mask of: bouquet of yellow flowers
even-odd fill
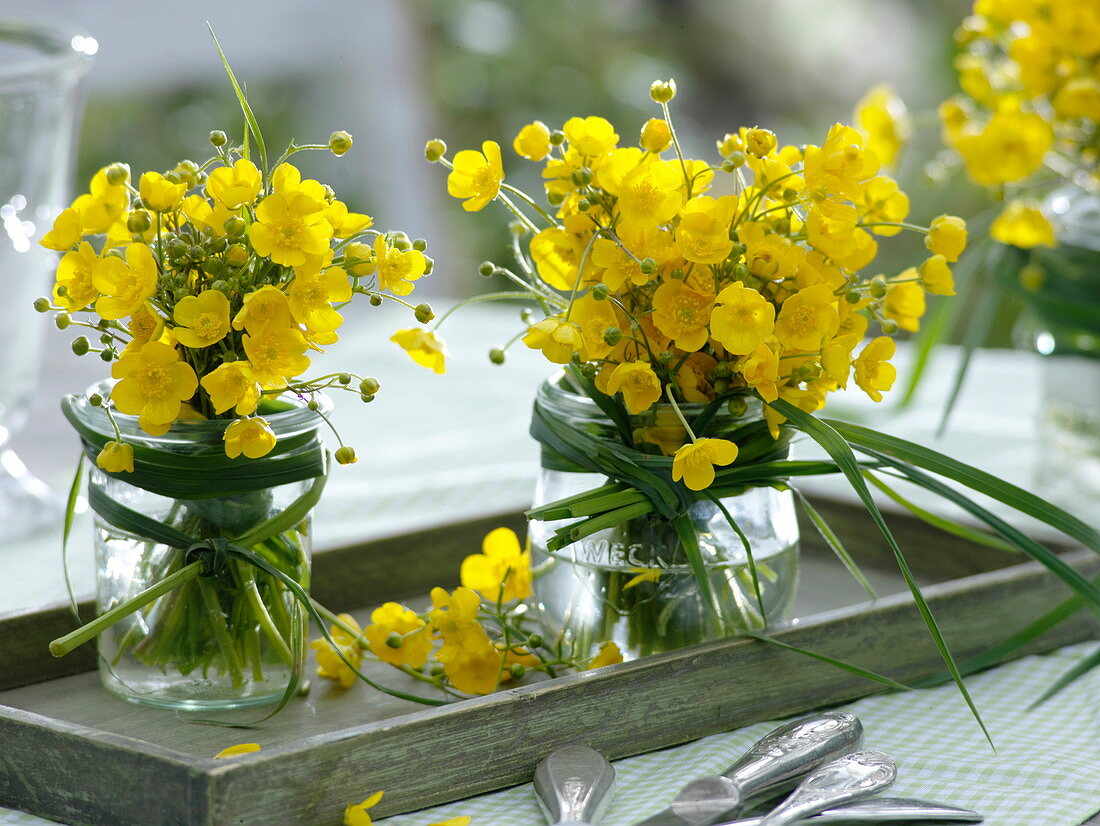
[[[543,448],[543,466],[607,480],[530,510],[532,546],[550,555],[596,537],[629,550],[637,576],[627,582],[600,585],[614,619],[643,609],[648,617],[627,643],[638,653],[696,640],[761,627],[768,617],[761,588],[770,574],[753,561],[752,543],[723,502],[758,487],[787,491],[796,476],[841,473],[852,484],[890,545],[954,677],[959,674],[896,544],[867,488],[868,479],[886,490],[885,476],[905,480],[960,503],[1018,547],[1060,569],[1050,552],[1010,530],[993,515],[924,471],[939,473],[1049,521],[1055,509],[1018,489],[930,450],[862,427],[818,418],[827,396],[852,382],[878,402],[895,381],[893,333],[917,329],[927,294],[953,295],[952,266],[967,245],[966,223],[943,214],[926,226],[908,223],[908,199],[856,129],[837,123],[819,145],[783,146],[767,128],[742,128],[717,140],[718,160],[686,157],[669,112],[676,84],[658,80],[650,90],[663,115],[644,123],[637,146],[622,146],[616,128],[602,117],[573,117],[557,130],[537,121],[522,128],[512,144],[517,155],[542,165],[548,207],[505,181],[501,148],[492,140],[448,158],[442,140],[427,142],[426,157],[448,168],[447,191],[472,212],[498,201],[512,214],[514,269],[488,261],[480,273],[506,278],[521,289],[476,298],[523,298],[542,310],[516,338],[565,370],[545,386],[535,402],[531,431]],[[716,523],[724,520],[743,544],[756,612],[747,611],[739,595],[726,592],[735,576],[713,576]],[[923,233],[928,254],[920,264],[889,275],[873,270],[880,240],[905,231]],[[678,564],[693,571],[698,599],[647,592]],[[552,401],[558,391],[592,400],[605,423],[571,421]],[[446,349],[435,328],[396,339],[417,361]],[[790,461],[786,445],[794,432],[809,434],[829,455],[826,461]],[[685,601],[707,614],[697,631],[677,636]],[[1070,530],[1100,549],[1100,535],[1076,520]],[[535,588],[559,561],[535,559]],[[850,564],[831,530],[812,512],[828,543]],[[574,606],[565,613],[565,626],[584,613]],[[1071,573],[1074,588],[1093,586]],[[489,354],[499,364],[506,347]],[[724,603],[740,604],[731,617]]]
[[[380,389],[377,379],[343,371],[306,378],[312,355],[338,342],[342,308],[357,296],[403,303],[422,321],[432,318],[428,305],[412,306],[403,298],[432,267],[423,242],[374,229],[372,217],[350,211],[329,186],[303,176],[290,159],[304,150],[327,150],[340,157],[353,146],[350,134],[335,131],[326,144],[292,145],[272,163],[251,109],[230,71],[248,126],[243,141],[234,145],[221,130],[210,134],[213,156],[201,163],[183,161],[167,172],[149,171],[134,179],[120,162],[96,172],[89,189],[60,214],[41,243],[62,253],[52,297],[37,300],[38,310],[55,313],[58,328],[87,330],[71,345],[77,355],[95,353],[111,367],[112,382],[102,382],[83,397],[67,397],[62,407],[95,465],[88,496],[96,517],[99,560],[111,573],[100,578],[99,619],[53,645],[59,655],[99,633],[107,685],[132,699],[185,704],[258,702],[282,691],[301,666],[309,573],[309,514],[323,487],[328,462],[319,431],[332,407],[326,391],[347,391],[369,403]],[[341,442],[334,456],[341,465],[356,462],[355,451]]]

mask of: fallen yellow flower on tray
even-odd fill
[[[380,790],[358,804],[350,804],[345,808],[344,819],[344,826],[370,826],[373,822],[370,815],[366,810],[373,807],[382,799],[384,792]]]
[[[228,747],[215,754],[213,759],[219,759],[233,757],[257,752],[261,751],[261,746],[256,743],[245,743]]]

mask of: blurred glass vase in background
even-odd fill
[[[1027,313],[1020,321],[1025,343],[1043,355],[1038,431],[1040,453],[1036,477],[1045,497],[1091,523],[1100,522],[1100,194],[1074,185],[1058,189],[1046,199],[1043,211],[1052,216],[1058,231],[1058,246],[1053,249],[1038,249],[1020,273]]]
[[[32,306],[35,299],[47,292],[58,255],[38,244],[68,200],[76,134],[81,110],[80,82],[98,48],[95,39],[68,27],[0,18],[0,291],[0,325],[9,352],[0,361],[0,527],[6,539],[36,529],[59,511],[48,504],[48,489],[30,474],[8,445],[27,417],[40,369],[40,345],[45,326]]]

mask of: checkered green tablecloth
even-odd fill
[[[1100,809],[1100,672],[1095,671],[1038,708],[1028,711],[1027,707],[1054,678],[1095,647],[1094,643],[1067,647],[1049,655],[1029,657],[970,679],[968,684],[996,743],[996,754],[991,750],[953,686],[872,697],[843,707],[859,716],[865,727],[865,746],[887,751],[898,763],[899,777],[889,794],[921,798],[974,809],[984,814],[986,826],[1077,826]],[[682,746],[618,761],[615,795],[601,826],[628,826],[663,809],[686,780],[722,771],[778,721],[772,721],[709,737]],[[529,784],[380,822],[380,826],[425,826],[460,815],[470,815],[472,826],[534,826],[543,822]]]

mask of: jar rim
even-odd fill
[[[18,57],[10,62],[0,62],[0,80],[6,81],[17,78],[47,75],[60,69],[77,68],[85,71],[99,48],[98,41],[84,30],[70,25],[41,20],[0,17],[0,44],[9,42],[28,46],[34,50],[33,54]]]
[[[114,409],[109,419],[103,407],[92,406],[88,400],[92,394],[107,396],[117,380],[105,379],[91,384],[81,396],[69,395],[73,409],[87,425],[104,435],[113,436],[112,417],[122,434],[132,441],[209,441],[214,434],[219,440],[225,428],[235,419],[188,419],[175,421],[167,432],[160,436],[152,436],[139,427],[139,416],[121,413]],[[311,410],[304,401],[296,397],[278,398],[293,405],[290,409],[260,415],[268,424],[278,439],[286,438],[305,432],[318,429],[324,421],[323,417],[333,410],[333,402],[327,394],[317,393],[314,398],[318,403],[318,410]]]

